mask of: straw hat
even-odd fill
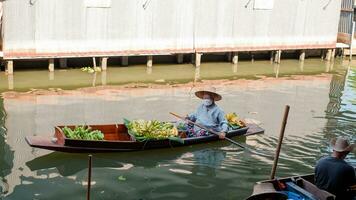
[[[289,197],[285,194],[276,190],[273,185],[272,183],[267,182],[265,183],[259,183],[254,186],[253,190],[253,194],[245,200],[287,200],[288,198]]]
[[[331,146],[334,151],[339,152],[348,152],[352,151],[355,145],[356,144],[350,144],[348,140],[347,139],[342,137],[337,137],[339,138],[335,138],[331,140]]]
[[[220,96],[217,92],[216,94],[216,88],[212,87],[207,87],[209,88],[204,88],[195,92],[195,94],[198,98],[203,99],[204,94],[209,94],[212,98],[213,96],[214,101],[218,101],[222,99],[221,94]]]

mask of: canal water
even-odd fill
[[[77,69],[56,70],[53,74],[46,71],[16,71],[14,76],[0,75],[0,90],[2,94],[0,101],[0,198],[7,200],[42,199],[65,199],[69,200],[85,199],[87,181],[87,154],[72,154],[53,152],[29,147],[23,137],[32,135],[51,136],[56,125],[80,124],[97,124],[120,123],[124,117],[130,119],[141,118],[145,119],[174,120],[168,113],[172,111],[183,115],[193,111],[201,103],[194,95],[194,90],[205,85],[214,85],[224,98],[217,104],[227,112],[235,112],[241,117],[260,124],[265,130],[264,134],[238,138],[236,140],[266,155],[254,154],[224,141],[188,147],[123,153],[93,154],[92,199],[243,199],[252,193],[253,183],[268,178],[273,162],[272,158],[277,142],[284,106],[289,103],[291,108],[277,173],[278,177],[288,176],[306,173],[312,173],[316,160],[330,152],[328,141],[335,136],[347,136],[354,141],[356,126],[356,71],[355,64],[340,60],[330,63],[316,59],[310,59],[301,64],[295,60],[283,60],[281,65],[275,65],[265,61],[241,62],[237,65],[225,63],[205,63],[199,68],[195,68],[190,65],[159,65],[148,68],[142,66],[112,67],[105,73],[88,74]],[[356,164],[356,156],[352,153],[347,157],[348,162]]]

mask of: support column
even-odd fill
[[[336,53],[336,49],[332,49],[331,59],[334,60]]]
[[[101,67],[102,71],[106,71],[107,69],[107,63],[108,57],[102,57],[101,60]]]
[[[281,60],[281,54],[282,52],[283,51],[279,50],[275,53],[274,62],[279,64]]]
[[[330,61],[331,59],[332,54],[332,50],[330,49],[328,49],[326,55],[326,59],[325,57],[326,61]]]
[[[179,54],[176,56],[177,62],[178,64],[182,64],[184,60],[184,55],[183,54]]]
[[[198,67],[201,65],[201,58],[202,54],[200,53],[196,53],[195,56],[195,66]]]
[[[49,58],[48,68],[49,72],[53,72],[54,70],[54,60],[52,57],[50,60]]]
[[[299,57],[299,61],[304,61],[305,59],[305,50],[301,50],[300,53]]]
[[[153,65],[153,56],[147,56],[147,67],[152,67]]]
[[[121,65],[124,66],[128,66],[128,56],[125,56],[121,57]]]
[[[63,58],[59,59],[60,64],[60,68],[67,68],[67,58]]]
[[[232,61],[233,64],[237,64],[238,62],[238,52],[233,52]]]
[[[12,75],[13,73],[13,60],[8,60],[6,63],[5,70],[7,73],[7,74]]]

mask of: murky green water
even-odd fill
[[[356,69],[353,63],[338,61],[332,64],[316,60],[307,60],[302,64],[294,60],[284,60],[281,65],[273,65],[265,61],[241,62],[237,66],[221,63],[203,64],[198,70],[188,65],[154,66],[151,71],[142,66],[123,68],[109,68],[108,73],[86,74],[77,69],[56,72],[52,75],[45,71],[18,71],[12,78],[0,74],[0,90],[4,92],[10,90],[24,91],[28,93],[17,96],[6,95],[0,101],[0,190],[4,200],[41,199],[86,199],[87,155],[59,153],[31,148],[26,144],[24,137],[28,135],[50,136],[53,132],[53,126],[61,124],[98,124],[122,122],[122,117],[167,120],[173,119],[167,112],[172,111],[183,114],[193,111],[200,101],[190,92],[194,82],[210,79],[230,79],[229,83],[217,81],[213,82],[224,99],[218,104],[227,112],[236,112],[242,117],[260,121],[266,130],[265,134],[239,138],[238,141],[269,154],[273,154],[276,146],[284,105],[289,103],[291,110],[277,175],[280,177],[312,172],[316,160],[329,152],[328,139],[342,134],[353,138],[356,124]],[[94,154],[92,199],[243,199],[251,193],[254,182],[268,178],[272,163],[271,158],[252,154],[226,142],[214,143],[189,147],[126,153]],[[124,89],[113,87],[102,87],[95,89],[74,90],[74,88],[95,85],[113,85],[129,83],[154,83],[163,84],[192,82],[179,87],[142,88]],[[53,94],[30,92],[31,88],[58,88],[73,89],[66,92]],[[349,162],[356,163],[356,156],[352,153],[348,158]]]

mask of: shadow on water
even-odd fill
[[[14,151],[11,150],[9,145],[6,142],[6,137],[7,137],[6,133],[5,122],[6,114],[4,109],[3,108],[3,100],[4,99],[0,98],[0,198],[8,192],[9,186],[5,178],[4,177],[11,173],[11,170],[13,167]]]

